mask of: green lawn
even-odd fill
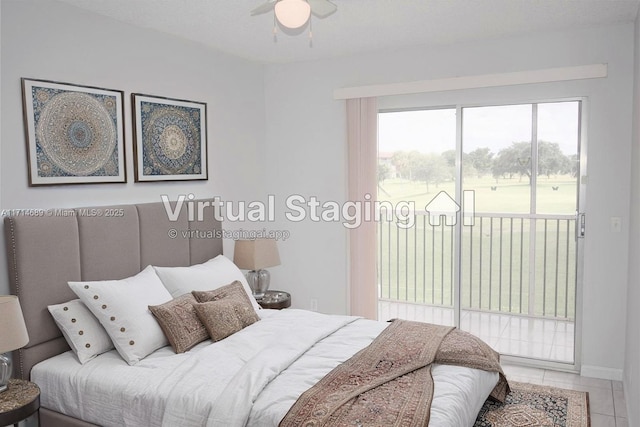
[[[476,212],[530,213],[530,186],[526,177],[521,180],[517,178],[496,180],[491,177],[464,179],[464,190],[475,190]],[[552,214],[575,214],[576,190],[576,178],[568,176],[559,176],[550,178],[538,177],[536,202],[537,206],[537,213]],[[446,191],[451,197],[455,197],[455,183],[451,181],[436,185],[430,184],[428,188],[424,182],[420,182],[401,179],[389,179],[379,184],[378,199],[397,203],[403,201],[414,201],[417,209],[422,209],[441,191]]]
[[[575,221],[512,218],[477,218],[474,227],[462,227],[461,290],[462,307],[558,317],[574,318],[575,309]],[[440,305],[452,305],[454,227],[445,226],[432,227],[425,215],[417,215],[415,226],[407,230],[399,228],[392,221],[379,223],[378,269],[381,287],[381,297],[406,301]],[[489,212],[528,213],[529,184],[512,180],[501,180],[497,184],[493,178],[470,180],[467,188],[476,190],[476,213]],[[551,179],[539,179],[537,202],[539,213],[572,213],[575,209],[575,181],[567,176]],[[426,191],[426,184],[402,180],[387,180],[381,187],[378,198],[396,203],[400,201],[415,201],[417,210],[421,209],[441,190],[454,193],[453,183],[441,184]],[[531,221],[535,221],[536,252],[531,266],[530,251]],[[529,313],[530,284],[532,267],[534,271],[533,313]]]

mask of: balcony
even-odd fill
[[[461,226],[459,240],[454,227],[444,223],[432,225],[426,211],[414,213],[412,227],[406,228],[393,219],[379,222],[378,237],[379,319],[398,318],[454,325],[454,284],[459,280],[460,328],[477,335],[502,354],[566,363],[574,363],[575,304],[576,286],[576,221],[573,215],[504,214],[476,213],[472,225]]]

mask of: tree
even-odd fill
[[[441,156],[444,161],[446,165],[447,171],[447,179],[454,180],[456,179],[456,164],[457,154],[456,150],[448,150],[441,153]]]
[[[448,178],[449,174],[449,168],[445,159],[441,155],[435,154],[419,154],[415,157],[416,161],[416,167],[414,172],[414,176],[416,180],[424,181],[427,187],[427,192],[429,192],[429,185],[432,183],[437,186]]]
[[[455,168],[457,154],[456,150],[449,150],[442,152],[441,155],[449,167],[456,169]]]
[[[567,162],[561,173],[566,174],[568,174],[575,178],[578,176],[579,168],[579,159],[577,154],[573,154],[567,157]]]
[[[379,162],[378,165],[377,171],[378,183],[385,182],[383,181],[390,177],[391,168],[385,163],[383,163]]]
[[[481,148],[483,149],[478,149],[471,153],[462,153],[462,160],[463,166],[462,170],[465,177],[482,177],[491,170],[492,160],[493,154],[489,152],[489,148]],[[447,150],[441,154],[447,165],[450,179],[455,181],[456,175],[456,167],[457,154],[456,150]],[[482,154],[485,149],[487,154]],[[475,153],[475,157],[471,156]]]
[[[538,141],[538,175],[546,175],[548,178],[552,175],[562,173],[571,167],[568,165],[571,163],[568,157],[563,154],[558,143],[554,143],[543,141]]]
[[[463,166],[462,171],[464,178],[482,177],[482,176],[476,169],[472,163],[465,163]]]
[[[523,142],[515,142],[509,147],[500,150],[494,159],[492,169],[493,175],[496,179],[507,176],[511,178],[515,175],[519,175],[520,177],[527,176],[530,184],[532,177],[531,143],[527,141]],[[572,160],[563,154],[558,143],[554,143],[543,141],[538,141],[538,175],[545,175],[549,177],[554,174],[563,173],[568,170],[572,170]]]
[[[511,146],[503,149],[498,152],[493,162],[492,171],[493,175],[496,179],[507,176],[511,178],[515,175],[519,175],[520,177],[527,176],[531,184],[531,146],[530,142],[513,142]]]
[[[480,178],[492,171],[493,159],[493,153],[491,153],[490,149],[485,147],[486,148],[478,148],[471,152],[465,155],[465,162],[464,164],[466,168],[472,167],[476,172],[478,177]]]

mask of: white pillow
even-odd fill
[[[154,267],[162,282],[173,298],[175,298],[191,291],[203,291],[214,290],[222,286],[228,285],[235,281],[240,281],[251,302],[253,307],[257,311],[261,309],[254,298],[244,275],[232,261],[222,255],[218,256],[204,263],[195,265],[188,267]]]
[[[171,300],[171,296],[165,288],[152,267],[149,266],[135,276],[120,280],[97,281],[91,282],[69,282],[70,287],[99,321],[105,329],[120,354],[127,363],[133,365],[154,351],[169,344],[161,328],[148,308],[149,305],[159,305]]]
[[[75,299],[66,303],[48,306],[48,309],[67,342],[73,351],[77,356],[81,364],[85,363],[99,355],[114,348],[113,342],[95,317],[79,299]]]

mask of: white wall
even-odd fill
[[[635,60],[634,79],[633,144],[631,159],[632,165],[630,227],[630,234],[629,257],[631,261],[629,265],[629,279],[627,303],[627,321],[626,356],[624,386],[629,421],[628,425],[632,426],[640,424],[640,406],[636,403],[640,401],[640,327],[640,277],[640,222],[640,173],[640,14],[636,20],[635,31]]]
[[[264,135],[263,66],[210,50],[202,45],[154,31],[139,28],[53,1],[22,1],[2,0],[1,32],[1,104],[2,120],[0,172],[0,207],[4,209],[35,207],[68,207],[154,201],[160,201],[160,194],[168,194],[171,198],[190,193],[200,197],[220,196],[226,200],[252,200],[263,194],[261,161]],[[28,188],[27,162],[22,110],[21,77],[43,79],[123,90],[125,94],[125,134],[128,183],[115,185],[89,185]],[[134,184],[130,96],[133,92],[206,102],[207,109],[209,181]],[[0,270],[0,294],[8,293],[7,274]],[[6,269],[3,243],[0,255],[2,268]]]
[[[345,201],[346,130],[344,102],[332,100],[333,90],[342,87],[402,82],[469,75],[602,63],[610,65],[608,79],[516,87],[433,94],[428,102],[444,105],[470,99],[519,100],[545,99],[549,97],[587,96],[589,108],[589,174],[587,192],[589,219],[588,237],[585,241],[583,367],[591,375],[621,379],[624,360],[628,255],[629,198],[631,135],[631,89],[633,82],[633,25],[624,25],[577,31],[539,34],[526,37],[430,48],[419,48],[377,53],[326,61],[268,66],[265,79],[267,125],[267,189],[283,200],[290,193],[314,194],[322,201],[330,200]],[[320,224],[309,221],[293,224],[281,220],[278,226],[291,228],[292,238],[281,246],[283,265],[273,272],[272,281],[293,292],[295,305],[308,309],[310,298],[318,299],[320,311],[346,313],[347,241],[345,229],[338,224]],[[623,217],[623,233],[609,233],[609,225],[611,216]],[[317,43],[321,43],[321,34],[317,34]]]

